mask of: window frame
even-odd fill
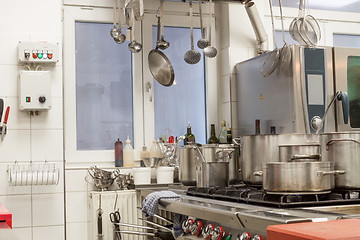
[[[89,8],[64,6],[64,11],[64,97],[64,133],[65,159],[67,164],[72,163],[76,164],[80,163],[100,163],[105,166],[114,166],[114,150],[77,150],[76,115],[76,86],[76,72],[75,39],[75,22],[112,23],[113,19],[113,10],[110,8]],[[140,149],[143,142],[143,118],[142,111],[136,111],[136,109],[142,109],[142,86],[141,82],[142,74],[142,58],[141,54],[132,54],[133,98],[133,123],[135,148]],[[141,33],[141,24],[137,22],[136,32],[138,39],[142,38]]]

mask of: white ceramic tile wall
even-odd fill
[[[64,226],[52,226],[48,227],[34,227],[33,230],[33,239],[36,240],[50,240],[48,239],[55,240],[61,240],[65,239],[65,233]]]
[[[87,210],[88,194],[87,192],[67,192],[66,195],[66,222],[68,223],[81,222],[87,222],[88,220]]]
[[[0,80],[0,97],[4,98],[5,106],[9,105],[11,109],[8,122],[8,133],[0,144],[0,202],[13,213],[14,233],[22,240],[36,240],[49,239],[64,240],[64,205],[63,142],[62,65],[62,60],[54,67],[44,67],[52,72],[52,95],[53,109],[46,113],[39,116],[33,116],[31,122],[28,113],[18,111],[17,85],[18,71],[24,68],[17,61],[17,47],[19,41],[45,41],[58,43],[62,54],[62,1],[32,0],[34,1],[20,0],[18,1],[7,1],[2,4],[0,18],[0,50],[4,57],[0,59],[0,71],[2,76]],[[17,161],[21,162],[40,161],[46,160],[55,161],[60,169],[60,182],[57,186],[12,187],[8,185],[6,169],[8,165]]]
[[[88,223],[86,222],[78,222],[76,223],[66,223],[66,240],[88,240],[87,231]]]
[[[13,228],[13,232],[19,239],[20,240],[32,240],[32,228],[30,227],[26,228]]]

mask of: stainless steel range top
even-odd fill
[[[333,206],[310,207],[294,208],[282,208],[262,206],[245,203],[238,203],[186,195],[186,189],[169,187],[138,188],[141,198],[145,198],[150,192],[165,190],[170,190],[182,195],[184,199],[174,200],[164,199],[160,200],[160,208],[168,212],[180,214],[203,220],[206,224],[211,223],[215,225],[221,226],[226,230],[232,233],[233,236],[237,236],[243,232],[249,232],[252,236],[256,234],[260,235],[266,240],[266,226],[273,225],[306,222],[314,222],[325,221],[349,218],[360,218],[360,204],[341,205]]]

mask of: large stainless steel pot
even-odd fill
[[[239,170],[241,166],[240,165],[240,146],[236,144],[220,144],[219,147],[220,149],[224,150],[220,156],[220,157],[225,158],[225,162],[229,161],[229,184],[235,184],[242,179]],[[226,160],[227,156],[230,160]]]
[[[334,179],[334,175],[346,173],[343,171],[334,171],[333,168],[332,163],[328,162],[271,162],[265,164],[263,170],[255,173],[255,175],[263,175],[263,187],[266,191],[275,192],[317,192],[328,191],[334,188],[335,184]]]
[[[181,183],[186,186],[195,186],[196,184],[196,173],[195,158],[199,156],[197,150],[194,146],[190,145],[184,145],[186,146],[180,148],[179,169],[179,179]]]
[[[197,166],[197,179],[196,186],[199,187],[215,187],[224,188],[228,186],[229,180],[229,162],[202,162],[204,163],[199,163]]]
[[[337,133],[330,133],[322,134],[320,137],[321,150],[323,161],[328,161],[334,163],[334,167],[336,170],[341,169],[345,170],[347,174],[336,176],[335,180],[335,184],[336,188],[351,188],[360,189],[360,132],[345,133],[339,132]]]
[[[279,161],[282,162],[294,162],[315,161],[319,161],[321,160],[320,149],[320,144],[288,144],[284,145],[279,145]]]
[[[258,135],[244,136],[240,138],[241,151],[241,155],[240,160],[242,180],[246,183],[252,185],[262,185],[262,176],[254,176],[253,172],[261,171],[263,164],[270,162],[274,162],[279,161],[279,145],[290,144],[314,144],[318,143],[317,135],[311,134],[283,134],[279,135]]]

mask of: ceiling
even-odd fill
[[[329,10],[335,11],[354,12],[359,12],[360,14],[360,0],[308,0],[310,5],[311,10],[312,9]],[[285,7],[291,7],[298,8],[299,2],[298,0],[282,0],[282,6]],[[272,4],[275,6],[279,6],[279,0],[272,0]]]

